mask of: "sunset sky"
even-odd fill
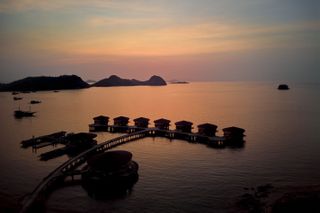
[[[320,0],[163,0],[159,1],[149,0],[54,0],[0,0],[0,82],[9,82],[27,76],[73,74],[81,76],[84,80],[91,79],[97,80],[115,74],[127,78],[147,79],[155,73],[168,80],[173,79],[194,81],[223,80],[232,80],[315,81],[320,82]]]

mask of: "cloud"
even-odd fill
[[[92,17],[87,20],[88,25],[91,26],[96,27],[116,25],[138,25],[157,24],[162,24],[168,22],[168,19],[160,18],[119,18],[103,17],[99,17],[95,16],[97,17]]]
[[[172,25],[167,27],[146,29],[117,33],[105,39],[97,40],[89,46],[100,46],[95,49],[97,54],[101,54],[106,51],[111,50],[110,54],[149,55],[168,55],[191,54],[236,51],[243,51],[252,49],[267,48],[278,48],[303,46],[309,43],[313,45],[314,41],[304,38],[305,35],[318,29],[320,23],[281,24],[270,26],[244,25],[220,23],[202,23],[190,25]],[[112,41],[110,46],[108,41]]]
[[[158,9],[156,7],[152,7],[147,4],[143,4],[144,0],[122,0],[120,1],[108,0],[52,0],[0,0],[0,12],[20,12],[32,10],[53,10],[69,8],[75,8],[82,7],[83,9],[88,8],[111,9],[115,10],[128,11],[154,11]]]
[[[319,23],[313,22],[314,23],[286,24],[280,24],[276,26],[266,26],[248,25],[213,23],[204,23],[189,25],[172,25],[164,27],[159,26],[142,28],[136,27],[128,29],[126,27],[114,28],[110,31],[92,31],[91,34],[85,34],[70,38],[65,37],[54,40],[43,40],[43,42],[37,45],[44,46],[57,52],[64,52],[70,55],[83,56],[83,57],[103,59],[103,56],[108,56],[112,55],[119,56],[154,56],[191,55],[207,53],[238,52],[242,52],[260,49],[268,49],[295,48],[312,46],[315,47],[319,45],[315,39],[308,39],[308,36],[313,36],[317,33],[319,36]],[[157,21],[140,19],[135,20],[127,19],[98,19],[96,24],[104,26],[109,25],[119,25],[146,24],[154,25],[150,22]]]

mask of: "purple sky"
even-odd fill
[[[313,0],[255,0],[232,1],[228,0],[144,0],[102,1],[98,0],[88,1],[65,0],[47,1],[34,0],[6,1],[0,0],[0,82],[9,82],[27,76],[73,74],[79,75],[84,79],[101,79],[113,74],[128,78],[146,79],[155,73],[168,80],[175,79],[192,81],[243,80],[301,81],[320,82],[320,34],[319,1]]]

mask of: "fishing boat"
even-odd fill
[[[27,117],[31,117],[37,112],[27,111],[18,110],[14,111],[14,116],[17,118]]]
[[[14,101],[18,100],[22,100],[22,97],[13,97],[13,100],[16,100]]]
[[[32,101],[31,99],[30,104],[37,104],[41,103],[41,101],[33,100]]]

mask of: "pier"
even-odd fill
[[[122,136],[117,137],[99,144],[83,152],[67,161],[58,167],[42,180],[34,190],[34,191],[24,198],[22,202],[22,207],[20,212],[24,213],[27,212],[33,212],[45,201],[47,196],[55,189],[65,184],[67,177],[74,179],[74,177],[82,173],[78,168],[86,162],[93,155],[104,152],[120,145],[148,137],[164,137],[170,139],[176,139],[185,140],[190,142],[201,143],[217,147],[224,147],[228,141],[224,136],[216,136],[215,133],[205,134],[206,131],[202,130],[197,133],[190,132],[192,123],[184,121],[182,122],[176,122],[180,126],[175,130],[169,130],[169,120],[164,119],[160,119],[155,122],[157,127],[147,128],[139,126],[128,126],[128,120],[120,125],[110,125],[99,122],[97,126],[98,127],[97,131],[122,132],[128,133]],[[95,124],[90,124],[89,127],[90,131],[95,131]],[[216,126],[206,124],[205,126],[208,126],[216,132]],[[181,127],[181,124],[187,124],[187,128]],[[164,121],[165,125],[163,126],[158,123]],[[102,118],[107,121],[106,117]]]
[[[63,143],[64,139],[65,139],[66,133],[65,131],[60,131],[62,132],[58,132],[47,135],[42,136],[38,137],[33,137],[30,139],[22,141],[21,144],[22,147],[25,148],[32,146],[34,148],[38,148],[50,145],[54,145],[59,143]]]

